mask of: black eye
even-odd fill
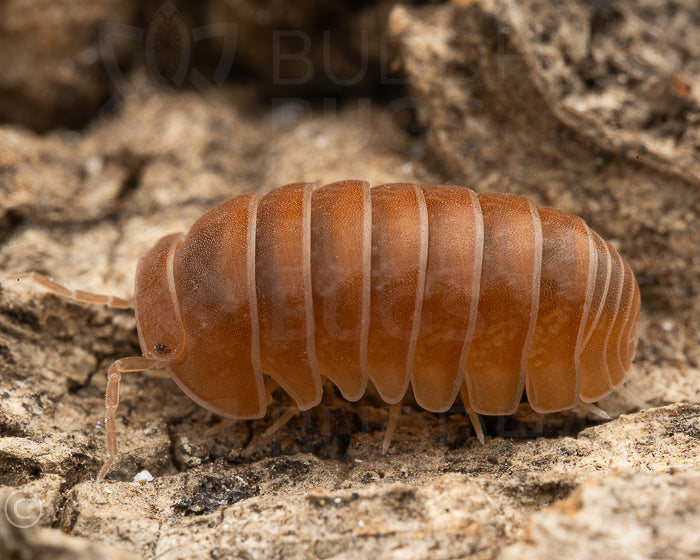
[[[155,346],[155,350],[157,354],[162,355],[166,354],[169,350],[167,345],[163,343],[157,343]]]

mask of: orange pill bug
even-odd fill
[[[288,184],[265,195],[245,194],[225,201],[203,215],[187,233],[168,234],[140,258],[136,274],[134,304],[142,356],[117,360],[109,369],[106,400],[109,457],[97,479],[102,479],[117,454],[115,418],[120,373],[163,366],[179,387],[198,404],[219,415],[240,420],[264,417],[272,388],[281,387],[303,412],[320,403],[324,381],[333,382],[347,400],[358,401],[371,381],[386,404],[398,405],[410,389],[419,406],[438,413],[450,408],[459,394],[477,430],[476,414],[503,415],[514,413],[525,391],[529,403],[536,412],[554,412],[597,401],[621,385],[635,355],[640,298],[638,285],[629,265],[579,217],[534,203],[516,194],[478,194],[468,188],[449,185],[386,184],[372,188],[364,181],[343,181],[319,187],[308,183]],[[109,304],[105,297],[70,291],[34,274],[36,281],[76,299]],[[111,300],[115,307],[127,302]]]

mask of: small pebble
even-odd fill
[[[135,475],[133,479],[133,482],[138,482],[142,483],[149,482],[153,481],[154,478],[148,470],[143,470]]]

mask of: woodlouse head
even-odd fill
[[[163,238],[151,249],[142,256],[137,267],[134,304],[139,340],[144,357],[152,358],[161,362],[172,362],[184,359],[186,352],[186,340],[173,278],[173,262],[176,249],[181,245],[184,238],[183,234],[172,234]]]

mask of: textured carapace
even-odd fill
[[[163,365],[185,393],[210,411],[233,418],[260,418],[266,411],[265,375],[271,377],[304,411],[320,403],[323,379],[331,380],[349,401],[361,398],[370,380],[388,405],[400,402],[410,387],[418,404],[429,411],[447,411],[460,391],[469,396],[467,406],[480,414],[497,415],[514,413],[525,389],[530,405],[538,412],[555,412],[600,399],[622,382],[635,353],[640,302],[638,285],[627,262],[578,217],[536,204],[515,194],[478,194],[462,186],[395,184],[373,187],[362,181],[345,181],[318,187],[304,183],[287,185],[262,196],[250,193],[226,201],[205,214],[188,233],[166,236],[141,258],[136,277],[135,308],[143,357]]]

